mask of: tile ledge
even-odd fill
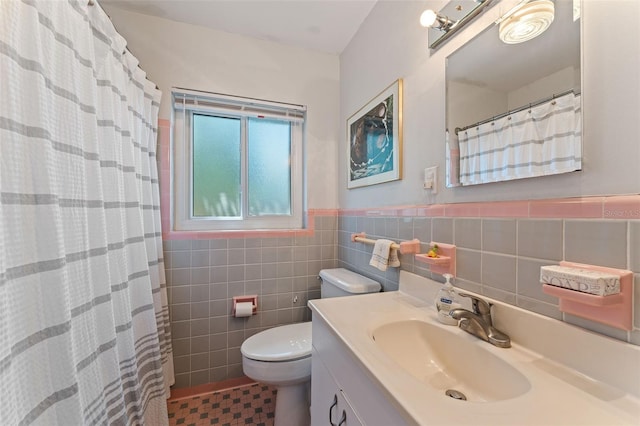
[[[245,376],[238,378],[233,378],[218,382],[214,382],[196,386],[185,388],[171,389],[171,395],[167,400],[168,402],[180,400],[214,392],[218,392],[242,386],[252,385],[256,383],[255,381]]]
[[[626,195],[592,196],[550,199],[518,200],[509,200],[489,202],[470,202],[426,205],[404,206],[393,206],[338,209],[338,216],[360,216],[401,217],[402,213],[411,210],[415,211],[417,216],[433,217],[510,218],[602,219],[623,220],[640,219],[640,194],[630,194]]]

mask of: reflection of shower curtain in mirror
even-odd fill
[[[460,182],[464,185],[469,185],[564,173],[581,169],[581,117],[580,96],[571,93],[543,104],[535,106],[460,132],[458,136],[460,148]]]

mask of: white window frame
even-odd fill
[[[172,190],[173,208],[173,229],[178,231],[268,230],[302,229],[304,225],[304,150],[306,106],[281,103],[177,88],[172,88],[172,94],[173,160],[172,164],[174,181]],[[192,215],[193,198],[192,181],[192,136],[191,119],[194,113],[200,113],[235,118],[255,117],[281,120],[291,122],[291,155],[290,159],[291,187],[291,215],[276,215],[248,216],[247,202],[246,161],[246,132],[242,130],[242,170],[241,184],[243,217],[196,217]]]

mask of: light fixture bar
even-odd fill
[[[420,19],[421,25],[429,27],[429,48],[435,49],[446,41],[457,31],[481,13],[493,0],[452,0],[441,10],[437,13],[431,10],[423,12]]]
[[[426,9],[422,14],[420,18],[420,22],[423,27],[427,27],[437,29],[446,32],[450,30],[453,26],[457,24],[457,21],[450,20],[447,16],[441,15],[430,9]]]

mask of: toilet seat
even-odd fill
[[[241,352],[243,356],[249,359],[266,362],[282,362],[296,360],[311,356],[312,344],[311,333],[311,322],[305,322],[276,327],[263,331],[252,336],[245,340],[241,347]]]

